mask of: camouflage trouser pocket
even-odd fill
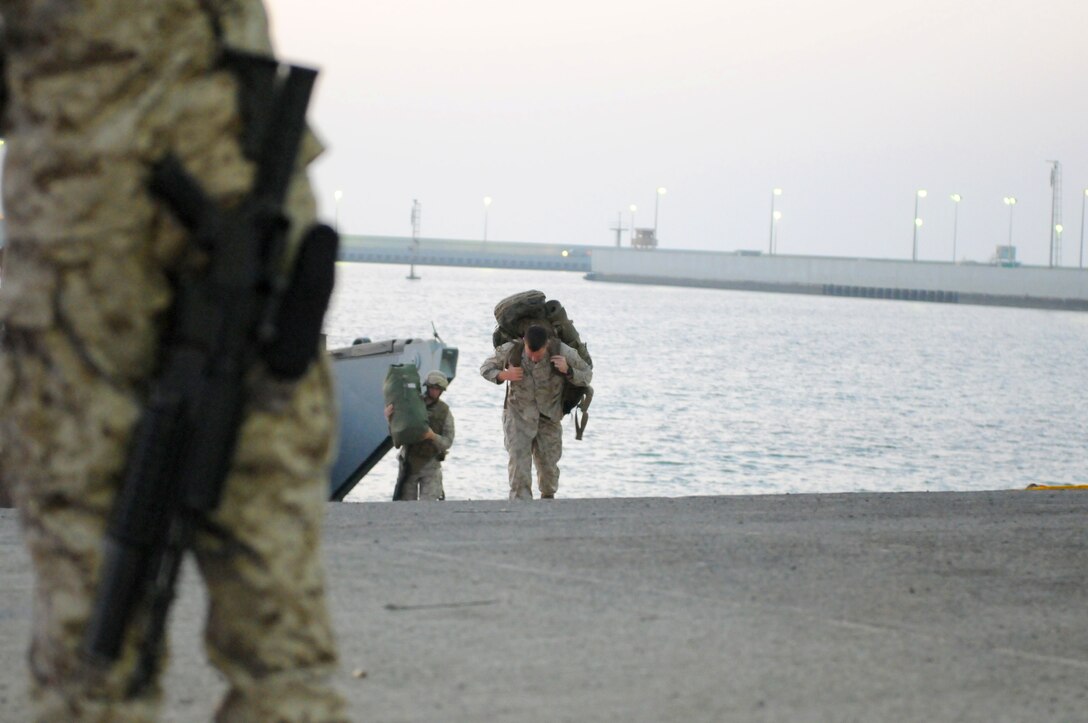
[[[241,431],[235,462],[236,470],[283,472],[302,478],[312,477],[329,463],[335,446],[336,418],[328,364],[323,354],[306,374],[296,383],[281,384],[267,378],[258,378],[253,382],[250,413]]]

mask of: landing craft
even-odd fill
[[[433,370],[441,370],[451,382],[455,376],[459,350],[443,343],[436,335],[434,339],[389,340],[374,342],[363,339],[351,346],[330,351],[339,408],[339,449],[331,471],[329,500],[341,501],[392,447],[387,421],[384,416],[383,382],[390,365],[412,363],[424,374]]]

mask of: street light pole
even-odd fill
[[[419,245],[419,238],[421,222],[421,205],[418,199],[413,199],[411,213],[411,222],[413,245],[412,243],[410,273],[407,278],[410,280],[418,280],[421,278],[415,274],[415,261],[418,255]]]
[[[772,254],[777,254],[777,234],[778,222],[782,217],[782,211],[774,211],[772,217]]]
[[[658,241],[658,222],[659,200],[667,191],[665,187],[658,187],[656,190],[655,201],[654,224],[654,237],[655,245]]]
[[[488,196],[483,197],[484,213],[483,240],[486,243],[488,236],[488,222],[489,208],[492,202],[492,198]]]
[[[774,188],[772,192],[771,205],[771,222],[769,236],[769,242],[768,253],[773,255],[775,252],[774,246],[775,236],[775,223],[777,219],[775,207],[776,198],[782,194],[782,188]]]
[[[334,193],[334,230],[339,234],[339,216],[340,202],[343,196],[343,192],[337,189]]]
[[[958,228],[958,214],[959,204],[963,197],[959,194],[951,194],[950,198],[955,203],[954,210],[953,244],[952,249],[952,263],[956,263],[957,232]]]
[[[1083,268],[1084,250],[1084,235],[1085,213],[1085,200],[1088,199],[1088,188],[1085,188],[1082,197],[1082,215],[1080,233],[1080,251],[1078,268]]]
[[[926,197],[927,191],[923,189],[917,191],[915,196],[914,219],[913,239],[912,248],[912,261],[917,261],[918,249],[918,230],[922,225],[922,219],[918,217],[919,209],[919,200]]]
[[[1008,238],[1006,252],[1006,261],[1011,262],[1012,247],[1013,209],[1017,202],[1017,198],[1010,196],[1003,198],[1004,203],[1009,207],[1009,225]]]
[[[629,205],[630,217],[630,241],[632,246],[634,245],[635,233],[635,214],[637,210],[637,206],[634,204]]]

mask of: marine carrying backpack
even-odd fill
[[[558,353],[558,340],[573,348],[589,366],[593,365],[588,349],[560,302],[556,300],[548,300],[543,292],[536,290],[529,290],[506,297],[497,304],[494,310],[497,325],[493,334],[493,346],[497,348],[505,343],[522,339],[529,326],[537,324],[549,331],[549,354]],[[574,410],[576,439],[580,440],[588,420],[588,409],[594,396],[592,386],[577,386],[564,379],[562,406],[564,416]],[[520,348],[516,345],[511,351],[510,365],[520,365]]]

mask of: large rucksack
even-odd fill
[[[549,331],[549,356],[558,353],[558,342],[561,341],[574,349],[591,368],[593,363],[587,347],[560,302],[556,300],[548,300],[542,291],[530,290],[506,297],[497,304],[494,310],[497,325],[493,334],[493,344],[496,348],[507,342],[521,340],[529,326],[537,324]],[[592,386],[576,386],[564,378],[562,397],[562,407],[564,416],[574,410],[576,439],[580,440],[588,420],[588,411],[593,395]],[[519,366],[521,359],[520,345],[514,345],[507,365]]]

